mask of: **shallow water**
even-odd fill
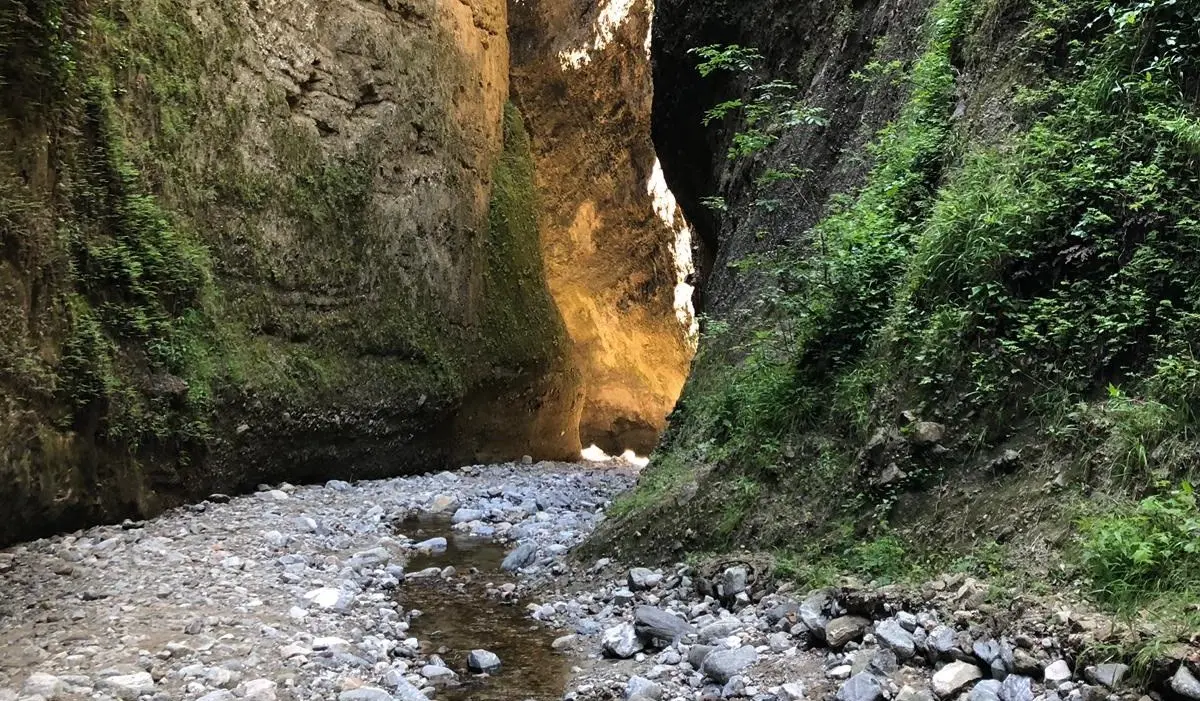
[[[494,543],[490,539],[466,536],[452,530],[448,519],[423,518],[405,521],[400,528],[401,533],[419,540],[439,536],[447,538],[449,548],[443,553],[415,556],[409,560],[405,570],[411,573],[429,567],[454,566],[458,573],[449,583],[439,577],[407,580],[400,588],[400,601],[406,609],[420,609],[424,614],[412,621],[412,634],[434,646],[427,654],[437,652],[459,676],[462,686],[440,690],[435,698],[450,701],[551,701],[560,699],[569,679],[569,659],[551,650],[551,643],[559,633],[528,618],[523,603],[505,604],[486,596],[487,584],[499,584],[513,579],[499,568],[510,546]],[[500,656],[503,668],[493,677],[478,677],[467,672],[466,661],[469,652],[477,647],[489,650]],[[471,568],[476,568],[479,574],[470,574]]]

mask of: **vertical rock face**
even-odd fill
[[[658,201],[649,186],[656,173],[656,157],[649,137],[652,91],[647,41],[652,7],[647,0],[514,0],[509,7],[513,95],[530,121],[542,206],[542,240],[550,289],[566,323],[586,390],[579,432],[583,445],[595,443],[610,453],[631,449],[643,454],[651,451],[683,384],[692,354],[686,331],[691,317],[678,318],[674,306],[678,273],[675,252],[676,233],[682,225],[659,173]],[[680,243],[690,261],[690,243]]]
[[[528,139],[519,114],[504,107],[508,96],[507,11],[503,0],[285,0],[41,2],[18,0],[0,6],[0,78],[6,93],[0,124],[0,308],[6,321],[0,345],[0,543],[48,529],[147,512],[188,497],[269,481],[394,473],[483,457],[578,455],[579,383],[541,266]]]

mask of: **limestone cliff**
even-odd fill
[[[542,202],[542,243],[551,292],[567,326],[584,384],[585,396],[579,433],[583,445],[596,444],[612,454],[629,449],[645,455],[653,448],[686,377],[692,351],[688,336],[690,301],[685,294],[676,308],[676,288],[692,257],[688,239],[675,240],[683,224],[660,174],[650,135],[652,89],[647,43],[652,6],[644,0],[514,0],[510,5],[510,36],[513,47],[513,96],[529,119]]]
[[[17,0],[0,5],[0,83],[5,94],[0,122],[0,307],[6,321],[0,341],[0,542],[89,521],[147,513],[187,498],[284,478],[297,480],[393,473],[483,457],[578,455],[579,386],[541,267],[529,146],[519,113],[504,108],[508,95],[507,11],[503,0],[333,0],[165,0]]]

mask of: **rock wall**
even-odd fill
[[[213,491],[243,489],[263,481],[393,474],[481,458],[578,456],[579,380],[542,272],[528,140],[519,113],[508,109],[507,9],[501,0],[271,1],[19,0],[0,7],[0,79],[7,95],[0,125],[0,305],[8,322],[0,337],[0,504],[0,543],[97,520],[144,514]]]
[[[582,445],[595,444],[612,454],[629,449],[644,455],[653,449],[687,375],[693,348],[688,337],[689,312],[676,313],[675,289],[681,274],[676,255],[676,235],[684,225],[664,184],[657,193],[649,188],[658,162],[649,136],[652,90],[647,44],[652,4],[642,0],[522,0],[509,3],[513,94],[530,123],[542,210],[542,243],[550,288],[572,339],[573,355],[583,377],[585,396],[579,432]],[[682,251],[690,262],[690,244],[684,242]]]
[[[1194,328],[1181,321],[1194,310],[1192,280],[1200,258],[1192,232],[1200,206],[1193,141],[1179,130],[1196,126],[1200,96],[1194,40],[1197,18],[1173,6],[1110,2],[1102,13],[1090,2],[915,0],[798,3],[661,0],[656,8],[652,46],[655,86],[653,134],[664,173],[709,253],[701,272],[706,323],[695,363],[659,454],[594,546],[633,545],[662,554],[748,545],[798,551],[800,561],[821,562],[875,543],[935,555],[979,546],[1040,554],[1018,559],[1022,567],[1067,544],[1076,509],[1091,509],[1097,492],[1123,501],[1189,475],[1195,401]]]

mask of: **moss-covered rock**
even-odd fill
[[[239,3],[127,0],[17,0],[0,7],[0,81],[6,93],[0,135],[0,305],[11,322],[0,333],[0,504],[0,543],[51,529],[147,512],[213,491],[243,489],[264,481],[381,475],[439,467],[480,456],[577,455],[577,378],[566,359],[564,333],[541,271],[528,141],[515,110],[506,111],[507,63],[502,1],[449,6],[429,0],[406,5],[403,13],[363,3],[296,0],[266,11]]]

